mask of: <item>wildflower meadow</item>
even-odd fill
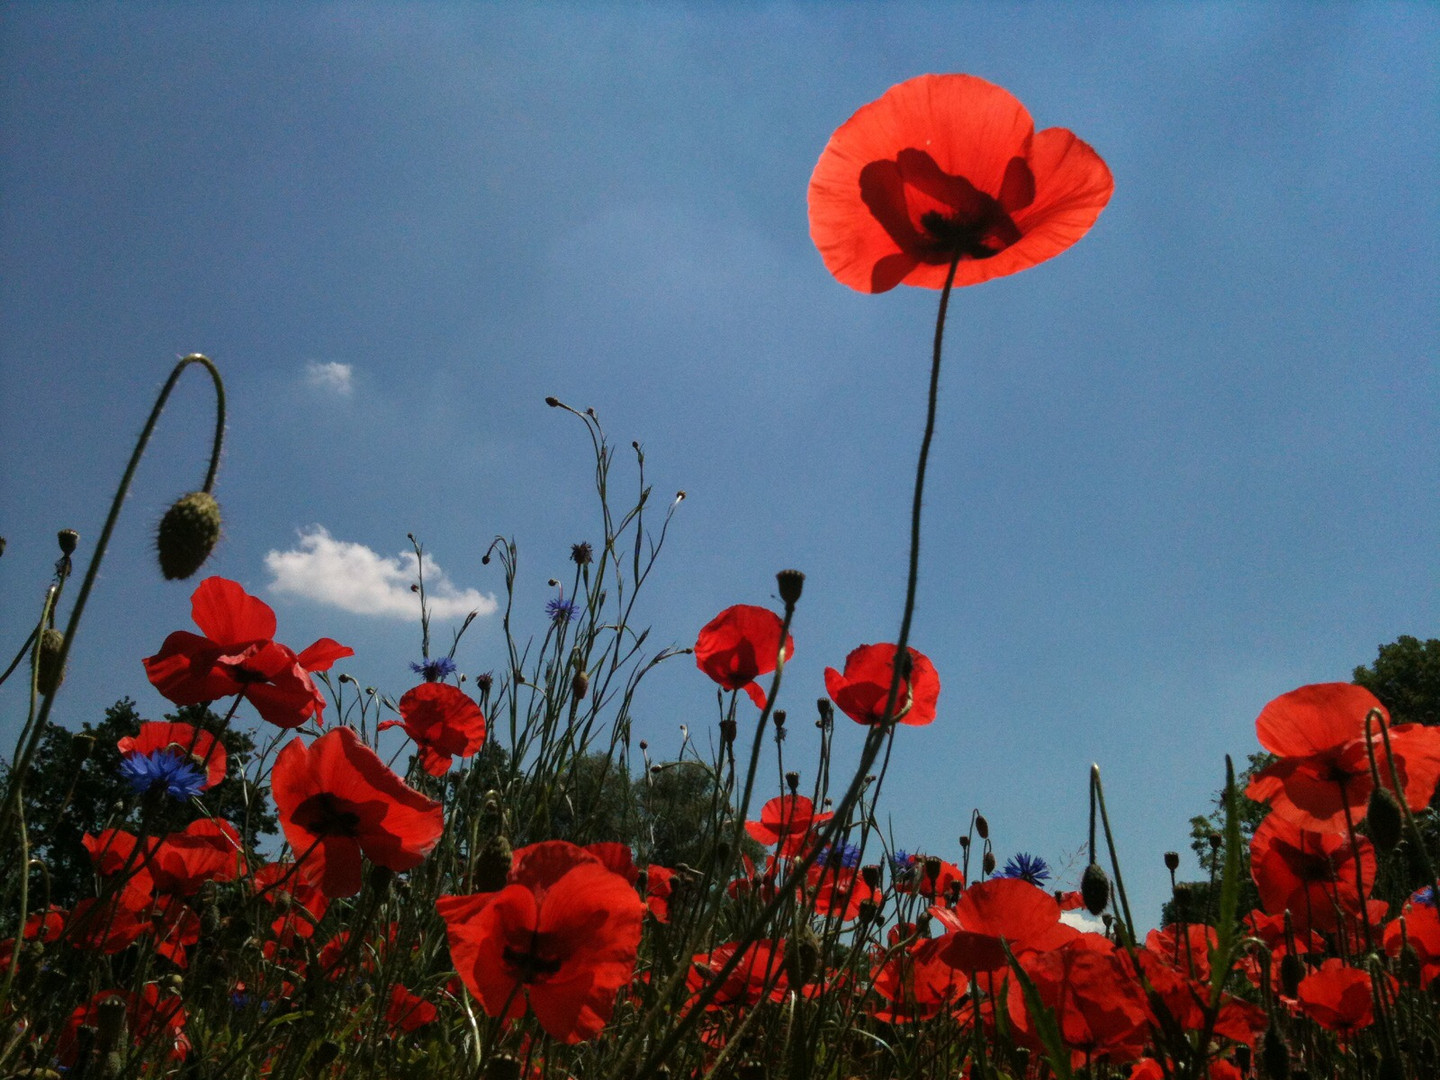
[[[895,565],[758,566],[753,581],[676,632],[667,621],[667,566],[706,475],[671,486],[640,439],[612,434],[608,414],[555,388],[533,414],[562,432],[584,501],[550,503],[574,538],[535,565],[525,537],[490,528],[474,545],[494,595],[458,587],[432,559],[441,538],[399,528],[408,548],[382,590],[372,552],[312,527],[301,551],[270,550],[268,593],[221,559],[238,522],[225,494],[247,382],[218,350],[180,355],[154,397],[140,403],[158,369],[142,355],[123,376],[134,415],[128,457],[93,462],[110,488],[93,533],[58,522],[43,532],[53,570],[35,581],[4,577],[4,603],[26,626],[0,657],[8,733],[0,789],[0,1078],[321,1078],[979,1080],[1395,1080],[1440,1077],[1440,643],[1415,626],[1354,672],[1281,682],[1245,704],[1254,739],[1194,766],[1215,798],[1163,849],[1126,846],[1120,814],[1160,814],[1166,780],[1142,796],[1059,738],[1049,748],[1070,786],[1033,782],[996,755],[967,756],[963,725],[993,722],[969,671],[917,616],[937,578],[967,574],[959,544],[932,524],[937,502],[967,498],[942,459],[982,452],[953,404],[978,369],[1006,362],[970,321],[998,286],[1026,320],[1079,323],[1064,294],[1027,295],[1026,284],[1125,227],[1127,178],[1107,145],[1052,103],[1032,117],[1024,89],[964,71],[919,69],[848,104],[805,150],[814,167],[790,177],[833,314],[858,326],[887,303],[919,323],[875,366],[904,385],[905,417],[874,424],[908,462],[852,460],[823,492],[858,520],[870,491],[901,491],[883,522]],[[1017,831],[967,795],[967,769],[1068,807],[1074,844]],[[139,586],[120,573],[154,460],[176,469],[204,462],[154,522]],[[952,779],[920,804],[906,743],[955,725]],[[389,656],[348,635],[346,618],[389,606],[404,616],[405,652]],[[315,596],[319,550],[331,552],[329,595],[359,597],[332,630],[281,598]],[[820,575],[888,585],[863,614],[812,587]],[[518,499],[544,499],[554,479],[499,451]],[[269,480],[276,498],[329,483],[303,456]],[[933,807],[953,842],[916,841],[897,803]],[[104,716],[66,713],[67,693],[86,678],[107,688]],[[439,469],[410,480],[423,501],[464,496]],[[338,362],[309,372],[332,395],[351,392],[352,369]],[[794,446],[752,478],[781,499]],[[134,623],[99,599],[121,578]],[[1153,734],[1117,704],[1113,717],[1140,745]],[[706,447],[705,467],[725,471],[732,449],[721,439]],[[377,422],[423,441],[423,416]],[[343,452],[362,461],[374,448],[357,427]],[[523,216],[525,183],[494,195]],[[819,624],[846,644],[818,654]],[[874,431],[832,432],[838,446]],[[960,514],[998,515],[977,499]]]

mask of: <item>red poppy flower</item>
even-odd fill
[[[1364,910],[1362,897],[1372,889],[1377,861],[1370,840],[1358,835],[1353,842],[1345,835],[1307,831],[1282,816],[1270,813],[1257,828],[1250,844],[1252,873],[1265,909],[1272,914],[1290,910],[1297,930],[1336,930],[1341,914],[1358,915]],[[1361,868],[1360,882],[1356,881],[1356,854]]]
[[[779,845],[778,854],[791,857],[801,854],[815,826],[830,820],[832,813],[815,814],[813,801],[806,796],[784,795],[769,800],[763,807],[760,820],[746,822],[746,832],[758,842],[767,845]]]
[[[1399,957],[1406,946],[1413,948],[1419,967],[1420,985],[1428,988],[1440,974],[1440,911],[1428,904],[1413,904],[1407,906],[1403,913],[1386,926],[1383,936],[1384,949],[1391,957]]]
[[[397,983],[392,988],[389,1004],[386,1011],[386,1020],[391,1029],[406,1032],[413,1032],[435,1020],[438,1015],[437,1007],[423,998],[413,994]]]
[[[206,774],[204,789],[212,788],[224,780],[227,773],[227,755],[224,746],[211,733],[180,722],[162,722],[146,721],[141,724],[137,735],[122,737],[116,744],[122,756],[145,755],[167,750],[189,758]]]
[[[206,881],[233,881],[240,873],[240,838],[233,826],[223,819],[199,819],[180,832],[171,833],[158,843],[150,857],[148,868],[157,890],[179,896],[193,896]]]
[[[1272,700],[1256,720],[1257,736],[1262,746],[1282,759],[1255,774],[1245,792],[1249,798],[1269,804],[1271,810],[1305,829],[1329,832],[1346,831],[1346,811],[1354,822],[1364,817],[1373,786],[1365,740],[1366,716],[1378,709],[1380,726],[1389,726],[1389,714],[1369,690],[1353,684],[1330,683],[1305,686]],[[1389,728],[1390,745],[1407,804],[1415,812],[1426,808],[1440,778],[1440,730],[1415,723]],[[1382,783],[1389,788],[1391,779],[1385,744],[1376,725],[1371,737]]]
[[[884,1004],[877,1002],[871,1009],[871,1015],[883,1022],[896,1023],[929,1019],[956,1003],[968,987],[968,977],[938,956],[944,938],[932,940],[918,940],[896,952],[886,951],[883,963],[874,973],[873,988]]]
[[[746,946],[737,965],[725,978],[720,988],[707,1006],[707,1010],[756,1005],[763,1000],[782,1001],[789,988],[784,962],[784,942],[762,940]],[[725,943],[708,953],[694,956],[686,985],[692,994],[691,1003],[684,1006],[687,1013],[697,996],[714,980],[737,951],[736,943]]]
[[[843,921],[851,920],[859,914],[860,906],[865,900],[874,900],[875,892],[856,869],[835,864],[825,865],[821,861],[807,870],[807,889],[812,892],[816,914]]]
[[[765,693],[754,681],[758,676],[774,671],[781,651],[781,634],[783,623],[780,617],[767,609],[750,605],[736,605],[724,610],[701,629],[694,650],[697,666],[720,685],[732,690],[744,689],[758,708],[765,708]],[[793,656],[793,637],[786,635],[783,646],[785,660]]]
[[[890,718],[884,714],[893,678],[896,647],[892,644],[861,645],[847,656],[843,675],[833,667],[825,669],[825,684],[830,697],[841,710],[858,723],[875,725],[893,719],[912,725],[925,725],[934,721],[940,687],[938,673],[929,659],[913,648],[907,648],[911,670],[900,680]]]
[[[841,282],[861,292],[882,293],[901,283],[942,288],[952,261],[959,259],[954,285],[971,285],[1022,270],[1057,255],[1087,233],[1110,198],[1114,184],[1108,168],[1094,150],[1068,130],[1053,127],[1036,133],[1028,110],[1006,90],[969,74],[924,75],[894,86],[879,99],[861,108],[831,137],[816,166],[809,188],[810,232],[827,268]]]
[[[1143,987],[1132,975],[1113,942],[1097,934],[1082,934],[1058,948],[1028,954],[1019,960],[1040,998],[1055,1014],[1064,1043],[1071,1049],[1073,1065],[1095,1060],[1127,1061],[1139,1056],[1149,1038],[1148,1011]],[[1011,1018],[1018,1032],[1033,1038],[1036,1034],[1019,980],[1010,979],[1008,1003]]]
[[[272,792],[287,840],[302,863],[302,870],[329,898],[357,894],[361,885],[362,853],[378,865],[396,871],[408,870],[420,864],[443,832],[442,805],[407,786],[350,728],[340,727],[307,744],[295,738],[278,754],[271,774]]]
[[[486,722],[480,707],[458,687],[443,682],[425,682],[406,692],[398,702],[402,721],[385,721],[379,725],[379,730],[401,725],[419,747],[422,767],[432,776],[442,776],[449,770],[454,756],[471,757],[482,747],[486,733]]]
[[[962,892],[953,910],[933,905],[928,911],[950,932],[939,956],[962,972],[1000,971],[1008,966],[1002,940],[1017,957],[1029,951],[1054,949],[1079,936],[1080,931],[1060,921],[1060,908],[1052,896],[1036,886],[1020,879],[993,878],[971,886]]]
[[[1308,975],[1300,982],[1297,997],[1300,1009],[1319,1024],[1345,1038],[1374,1022],[1374,1011],[1372,979],[1367,971],[1351,967],[1338,958],[1331,958],[1324,961],[1317,970]]]
[[[283,728],[297,727],[312,718],[321,723],[324,701],[309,673],[326,670],[338,659],[352,655],[354,651],[325,637],[298,654],[272,640],[277,625],[272,608],[246,592],[238,583],[213,576],[202,582],[192,595],[192,617],[205,636],[179,631],[168,635],[159,653],[144,660],[148,678],[160,693],[177,705],[203,704],[236,694],[243,696],[264,719]]]
[[[452,959],[466,986],[491,1017],[516,1018],[524,1013],[527,999],[543,1029],[556,1039],[572,1044],[598,1035],[610,1018],[619,990],[631,980],[639,944],[644,907],[632,885],[584,849],[564,841],[547,841],[515,851],[506,887],[498,892],[442,897],[435,904],[446,925]]]

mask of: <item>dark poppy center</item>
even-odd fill
[[[296,809],[292,817],[294,822],[309,833],[318,836],[341,836],[354,838],[359,834],[360,816],[347,804],[343,803],[330,793],[322,793],[306,798]]]
[[[562,961],[545,958],[532,951],[521,951],[508,945],[503,948],[503,959],[518,975],[520,981],[528,984],[558,973]]]
[[[938,211],[929,211],[921,215],[920,224],[932,253],[937,256],[959,257],[963,259],[985,259],[997,254],[1020,239],[1021,233],[1010,217],[995,200],[979,195],[989,205],[981,206],[980,212],[964,215],[945,215]]]

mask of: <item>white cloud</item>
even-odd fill
[[[315,525],[300,531],[298,547],[287,551],[272,550],[265,555],[265,566],[272,576],[269,592],[308,599],[352,613],[409,619],[418,618],[420,611],[419,595],[410,589],[417,579],[417,558],[413,552],[402,552],[391,558],[380,554],[362,544],[334,539],[323,526]],[[457,619],[475,610],[484,617],[497,609],[495,596],[456,587],[427,554],[424,564],[426,598],[432,617]]]
[[[321,362],[312,360],[307,362],[305,368],[305,380],[307,385],[313,388],[331,392],[344,397],[353,395],[353,365],[337,362]]]

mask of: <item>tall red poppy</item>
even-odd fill
[[[1060,907],[1050,894],[1031,883],[1018,879],[992,878],[964,889],[953,909],[933,906],[928,910],[949,932],[939,953],[941,958],[963,972],[999,972],[1008,967],[1005,944],[1017,957],[1031,951],[1054,949],[1079,936],[1080,931],[1060,921]]]
[[[471,757],[482,747],[486,733],[486,722],[480,707],[457,686],[441,682],[425,682],[406,692],[401,698],[398,707],[403,720],[381,722],[379,730],[400,725],[419,747],[422,767],[432,776],[442,776],[449,770],[454,756]]]
[[[277,625],[273,609],[234,582],[216,576],[204,580],[192,595],[192,617],[205,636],[179,631],[169,634],[158,653],[143,660],[150,681],[162,695],[177,705],[203,704],[236,694],[243,696],[264,719],[283,728],[297,727],[312,718],[321,723],[325,700],[310,677],[311,672],[328,670],[335,661],[354,654],[352,650],[324,637],[298,654],[272,640]]]
[[[760,820],[746,822],[746,832],[758,842],[767,845],[778,845],[779,855],[794,856],[802,853],[815,826],[830,820],[832,813],[815,814],[813,801],[806,796],[784,795],[769,800],[762,809]]]
[[[1027,109],[1009,92],[973,75],[923,75],[895,86],[856,113],[834,133],[818,161],[809,186],[810,231],[827,268],[839,281],[862,292],[881,293],[901,284],[942,288],[952,261],[959,259],[954,284],[975,284],[1022,270],[1057,255],[1086,234],[1109,200],[1114,185],[1109,169],[1093,149],[1068,130],[1053,127],[1037,133]]]
[[[1255,721],[1259,743],[1281,759],[1255,774],[1245,792],[1249,798],[1269,804],[1272,811],[1304,829],[1331,832],[1345,831],[1347,810],[1353,823],[1364,817],[1373,786],[1366,743],[1366,719],[1372,710],[1378,711],[1379,725],[1372,728],[1371,739],[1383,785],[1391,786],[1390,763],[1379,728],[1390,725],[1388,713],[1370,691],[1355,684],[1331,683],[1304,686],[1270,701]],[[1407,805],[1416,812],[1426,808],[1440,778],[1440,729],[1412,723],[1389,728],[1389,741]]]
[[[1329,958],[1299,983],[1297,998],[1299,1008],[1322,1026],[1346,1038],[1374,1022],[1374,995],[1371,976],[1367,971],[1349,966],[1339,958]],[[1392,979],[1391,992],[1395,989]]]
[[[571,1044],[596,1036],[609,1020],[619,991],[632,978],[645,907],[627,879],[607,868],[598,856],[565,841],[546,841],[516,851],[505,887],[497,892],[440,897],[435,906],[446,925],[452,959],[465,985],[491,1017],[517,1018],[525,1012],[527,1000],[541,1026],[553,1037]]]
[[[204,789],[212,788],[224,780],[227,773],[227,754],[224,746],[210,733],[185,723],[142,721],[136,736],[125,736],[118,740],[117,747],[123,756],[152,754],[159,751],[168,751],[190,759],[205,772]]]
[[[296,737],[277,756],[271,775],[272,791],[285,835],[301,864],[301,870],[329,897],[350,896],[360,891],[363,854],[377,865],[400,872],[420,864],[443,832],[442,805],[408,786],[349,728],[341,726],[308,745]]]
[[[1353,840],[1346,835],[1305,831],[1288,819],[1272,813],[1257,827],[1250,845],[1252,873],[1266,911],[1274,915],[1289,909],[1297,929],[1327,931],[1338,928],[1341,915],[1358,915],[1365,911],[1364,898],[1373,885],[1377,862],[1370,840],[1360,835]],[[1360,870],[1357,883],[1357,858]]]
[[[892,644],[861,645],[847,656],[843,674],[832,667],[825,670],[825,685],[830,697],[840,709],[858,723],[874,725],[886,722],[885,710],[894,676],[896,646]],[[930,660],[913,648],[907,648],[910,660],[910,671],[902,673],[889,719],[912,725],[928,725],[935,719],[940,685],[938,674]]]
[[[744,689],[758,708],[765,708],[765,693],[754,681],[759,676],[774,671],[782,648],[781,635],[783,623],[780,617],[767,609],[751,605],[735,605],[724,610],[701,629],[694,650],[697,666],[720,685],[732,690]],[[794,653],[793,637],[786,635],[783,643],[784,657],[788,660]]]

